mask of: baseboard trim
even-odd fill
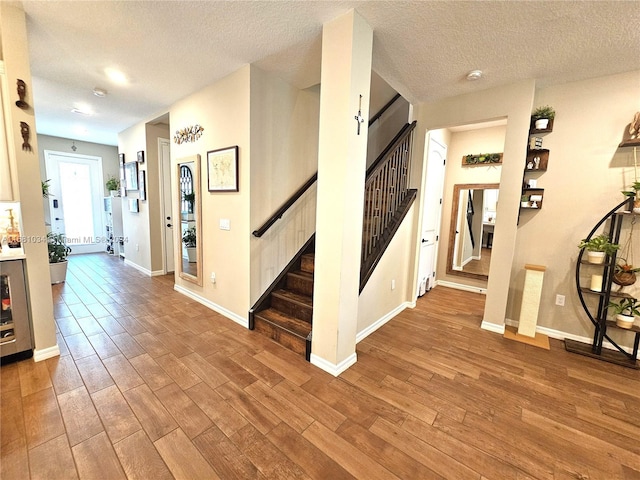
[[[244,327],[248,329],[248,319],[240,316],[233,312],[191,291],[177,284],[174,284],[174,290],[188,297],[226,317]]]
[[[538,326],[536,328],[536,333],[540,333],[554,339],[563,340],[567,339],[591,345],[593,342],[593,338],[564,332],[546,327]],[[504,324],[518,328],[519,324],[519,321],[507,318]],[[603,341],[603,347],[612,350],[617,351],[617,349],[608,341]],[[633,348],[621,346],[624,351],[630,354],[633,352]]]
[[[143,267],[135,263],[130,260],[125,258],[124,262],[125,264],[126,265],[131,267],[135,269],[148,276],[152,276],[152,272],[150,270]]]
[[[319,368],[332,375],[336,377],[345,371],[351,366],[357,362],[357,356],[355,352],[354,353],[338,364],[334,364],[312,353],[310,357],[310,363]]]
[[[407,308],[414,308],[416,304],[415,302],[404,302],[394,309],[379,319],[369,326],[364,329],[356,335],[356,344],[363,340],[369,335],[385,324],[400,313]]]
[[[483,320],[481,324],[481,329],[496,333],[503,335],[505,331],[505,324],[497,324],[489,322]]]
[[[155,271],[151,271],[150,274],[152,277],[156,276],[160,276],[165,275],[165,274],[164,270],[157,270]]]
[[[436,285],[461,290],[477,293],[486,294],[486,288],[474,287],[462,284],[446,281],[438,280]]]
[[[57,344],[54,346],[50,347],[39,350],[34,348],[33,357],[34,361],[37,362],[52,358],[60,355],[60,350]]]

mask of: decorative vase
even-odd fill
[[[591,251],[587,251],[587,260],[589,263],[596,264],[604,264],[605,252]]]
[[[634,316],[625,315],[621,314],[618,314],[615,316],[616,320],[616,324],[618,327],[628,329],[632,327],[634,323]]]
[[[596,274],[592,274],[591,277],[590,286],[590,290],[596,292],[602,292],[603,275]]]
[[[188,258],[189,263],[193,263],[197,262],[197,258],[196,247],[186,247]]]
[[[543,130],[548,128],[549,119],[545,118],[540,118],[535,121],[535,128],[539,130]]]
[[[65,282],[66,278],[66,274],[68,262],[64,261],[62,262],[54,263],[50,263],[50,270],[51,284],[57,284]]]

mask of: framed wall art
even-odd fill
[[[124,165],[125,175],[126,190],[129,191],[138,190],[138,166],[137,162],[131,162]]]
[[[139,172],[138,181],[139,199],[143,201],[146,200],[146,174],[145,170],[140,170]]]
[[[144,151],[138,151],[137,154],[137,163],[144,163]]]
[[[235,146],[207,152],[207,166],[208,192],[239,192],[239,186],[238,151],[238,146]]]
[[[133,213],[138,213],[139,211],[139,200],[137,199],[129,199],[128,204],[129,202],[129,211]]]

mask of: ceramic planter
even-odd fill
[[[605,252],[591,251],[587,250],[587,260],[589,263],[598,264],[603,264],[604,262],[605,256]]]
[[[197,259],[196,247],[186,247],[188,258],[189,263],[194,263],[198,260]]]
[[[50,263],[50,268],[51,284],[57,284],[65,282],[68,262],[64,261],[62,262],[54,263]]]
[[[616,325],[621,328],[625,328],[628,329],[632,327],[634,323],[634,316],[625,315],[621,314],[618,314],[615,316],[616,320]]]
[[[550,119],[544,118],[540,118],[535,121],[535,128],[538,130],[544,130],[548,128],[549,120]]]

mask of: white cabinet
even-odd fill
[[[124,239],[123,232],[122,209],[122,202],[121,197],[104,197],[105,224],[106,226],[106,249],[109,254],[118,255],[124,258]]]

